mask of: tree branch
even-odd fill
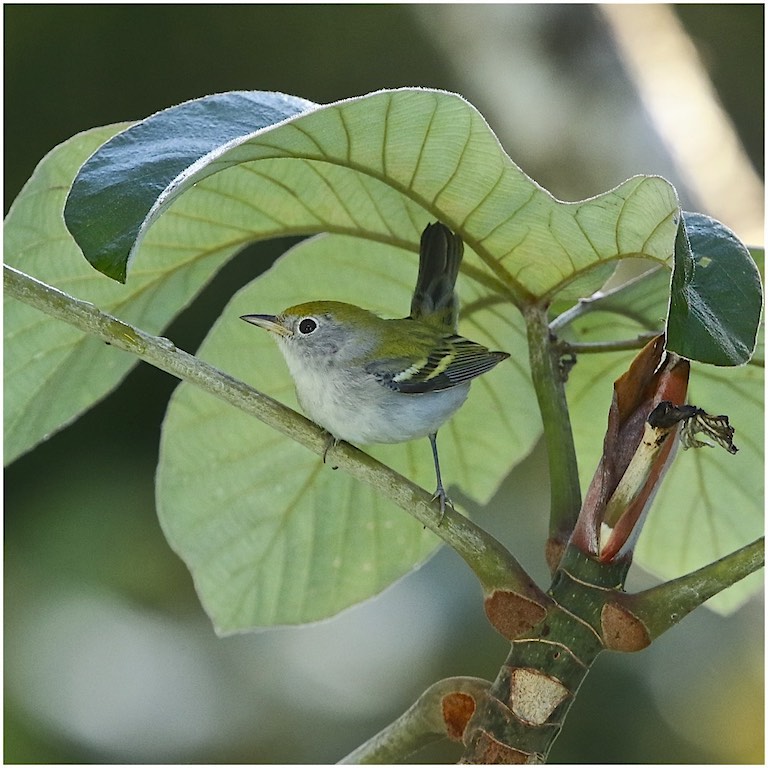
[[[648,331],[648,332],[639,334],[633,338],[595,342],[572,342],[561,340],[558,344],[558,350],[563,354],[584,354],[639,350],[655,337],[659,332]]]
[[[577,463],[564,387],[564,378],[560,369],[558,355],[551,342],[546,309],[533,304],[526,310],[525,317],[528,330],[528,340],[532,377],[542,417],[545,441],[549,460],[551,495],[549,537],[547,558],[553,571],[575,524],[581,505],[581,496]]]
[[[449,737],[457,741],[461,739],[464,728],[477,707],[479,701],[489,689],[490,683],[482,679],[470,677],[454,677],[439,681],[428,688],[411,707],[391,724],[341,760],[339,764],[385,764],[403,761],[416,750],[438,739]]]
[[[134,354],[154,366],[182,380],[193,384],[256,418],[322,456],[327,449],[327,433],[305,417],[253,388],[178,348],[168,339],[151,335],[100,310],[90,303],[77,299],[4,264],[4,284],[6,293],[115,347]],[[372,457],[343,441],[333,449],[333,464],[358,479],[374,487],[440,537],[462,557],[478,577],[487,594],[499,589],[514,591],[539,602],[547,600],[516,559],[494,537],[448,506],[442,515],[431,494]]]
[[[710,598],[764,566],[765,559],[764,546],[764,537],[761,538],[720,559],[686,575],[635,594],[621,596],[621,603],[638,619],[645,625],[652,641]]]

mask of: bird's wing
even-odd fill
[[[388,358],[372,361],[365,366],[366,371],[374,376],[382,385],[399,392],[415,394],[446,389],[466,382],[490,370],[501,361],[509,357],[508,353],[490,351],[484,346],[459,336],[452,336],[446,338],[446,343],[434,349],[427,355],[416,361],[400,358]]]

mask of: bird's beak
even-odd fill
[[[242,320],[257,326],[280,336],[289,336],[291,332],[285,325],[281,323],[278,316],[262,314],[241,315]]]

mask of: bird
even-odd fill
[[[457,334],[459,303],[455,288],[463,255],[463,240],[440,221],[426,225],[420,239],[418,275],[407,318],[387,319],[355,305],[338,301],[318,300],[294,305],[277,314],[245,314],[240,319],[268,331],[278,344],[294,383],[298,401],[305,415],[328,432],[333,442],[343,440],[354,444],[399,443],[425,437],[430,439],[437,484],[433,499],[439,501],[441,523],[449,500],[443,484],[437,448],[437,430],[460,408],[467,398],[471,381],[510,356],[505,352],[492,350]]]

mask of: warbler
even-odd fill
[[[442,520],[448,498],[442,482],[436,440],[438,428],[466,401],[471,380],[493,368],[510,354],[496,351],[457,335],[459,303],[454,289],[463,255],[463,240],[440,222],[426,226],[420,240],[419,271],[408,318],[387,320],[355,305],[334,301],[313,301],[292,306],[277,315],[247,314],[240,318],[270,332],[277,341],[295,385],[298,401],[307,416],[330,433],[334,440],[360,444],[404,442],[427,436],[431,443],[437,486],[433,499],[439,499]]]

